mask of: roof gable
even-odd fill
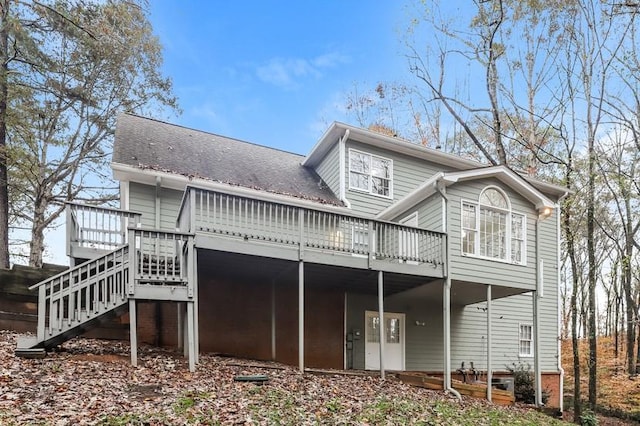
[[[405,197],[387,208],[378,214],[375,218],[384,219],[391,219],[401,213],[412,207],[421,201],[429,197],[438,191],[438,185],[446,187],[459,182],[488,178],[495,178],[506,185],[532,203],[541,214],[547,214],[558,206],[551,200],[520,176],[505,166],[494,166],[456,172],[440,172],[433,176]]]
[[[427,147],[396,137],[388,136],[383,134],[337,122],[334,122],[315,145],[302,164],[306,166],[314,167],[321,161],[335,143],[347,132],[349,139],[353,140],[393,152],[401,153],[416,158],[432,162],[459,171],[472,171],[484,168],[491,168],[486,164]],[[545,182],[528,176],[524,177],[520,176],[521,179],[539,190],[557,198],[561,198],[567,194],[568,190],[560,186]]]

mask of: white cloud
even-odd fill
[[[273,58],[265,64],[258,67],[256,73],[259,79],[263,81],[285,89],[295,89],[300,86],[302,80],[306,78],[321,78],[326,69],[333,68],[343,63],[350,62],[347,56],[337,53],[328,53],[311,59],[293,58]]]

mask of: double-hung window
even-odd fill
[[[502,191],[494,187],[488,187],[481,193],[478,202],[470,201],[462,201],[461,225],[462,231],[462,254],[519,264],[526,264],[525,242],[526,230],[526,216],[512,211],[509,200]]]
[[[370,193],[371,194],[392,198],[392,160],[390,159],[351,149],[349,151],[349,188]]]
[[[533,330],[532,325],[528,324],[519,324],[519,356],[524,357],[528,357],[533,356]]]

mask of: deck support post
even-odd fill
[[[137,367],[137,319],[136,304],[136,300],[130,297],[129,302],[129,311],[130,333],[130,342],[131,362],[132,366]]]
[[[271,282],[271,357],[272,361],[276,361],[276,283],[274,278]]]
[[[385,380],[385,361],[384,357],[385,337],[384,305],[384,289],[383,272],[378,270],[378,298],[379,320],[379,355],[380,373],[381,379]]]
[[[187,336],[188,346],[187,344],[188,358],[189,369],[191,372],[195,372],[196,355],[195,332],[195,308],[194,310],[195,302],[187,302]]]
[[[186,359],[188,356],[188,350],[189,346],[188,339],[188,327],[187,306],[187,302],[183,302],[185,303],[181,303],[182,317],[182,345],[183,355]]]
[[[185,309],[182,302],[177,302],[177,341],[178,349],[184,349],[184,311]]]
[[[46,319],[46,289],[45,285],[40,285],[38,289],[38,308],[37,331],[37,340],[42,343],[45,339],[46,325],[45,321]]]
[[[299,262],[299,271],[298,294],[298,360],[300,372],[304,374],[304,263],[301,259]]]
[[[193,309],[193,322],[194,344],[194,354],[195,364],[199,363],[199,347],[200,349],[199,340],[199,302],[198,271],[198,253],[194,243],[193,238],[190,238],[190,244],[191,264],[190,268],[191,274],[189,277],[189,281],[193,287],[193,301],[192,305]]]
[[[487,289],[487,341],[486,339],[487,347],[487,400],[491,402],[492,400],[492,286],[488,284]]]
[[[446,390],[451,389],[451,336],[450,331],[451,327],[450,320],[451,281],[449,277],[447,277],[444,282],[443,287],[443,328],[444,358],[443,362],[444,368],[444,389]]]

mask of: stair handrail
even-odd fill
[[[104,259],[111,256],[121,255],[123,262],[127,262],[125,267],[129,268],[128,261],[128,255],[129,245],[123,245],[97,258],[91,259],[70,268],[29,287],[29,291],[38,290],[38,312],[37,335],[37,339],[40,343],[45,340],[45,327],[47,303],[47,286],[51,286],[51,290],[49,295],[50,303],[55,297],[53,293],[53,286],[57,280],[60,284],[57,293],[62,293],[62,286],[65,276],[69,276],[69,286],[71,286],[71,280],[75,273],[84,268],[90,269],[93,264],[97,265]],[[87,283],[83,284],[78,284],[81,288],[91,284],[91,280]]]
[[[72,266],[65,270],[44,280],[32,285],[27,290],[32,291],[51,281],[55,280],[65,275],[83,267],[92,262],[95,262],[105,256],[116,253],[117,251],[122,250],[127,248],[126,245],[112,250],[97,258],[87,260],[79,264]]]

